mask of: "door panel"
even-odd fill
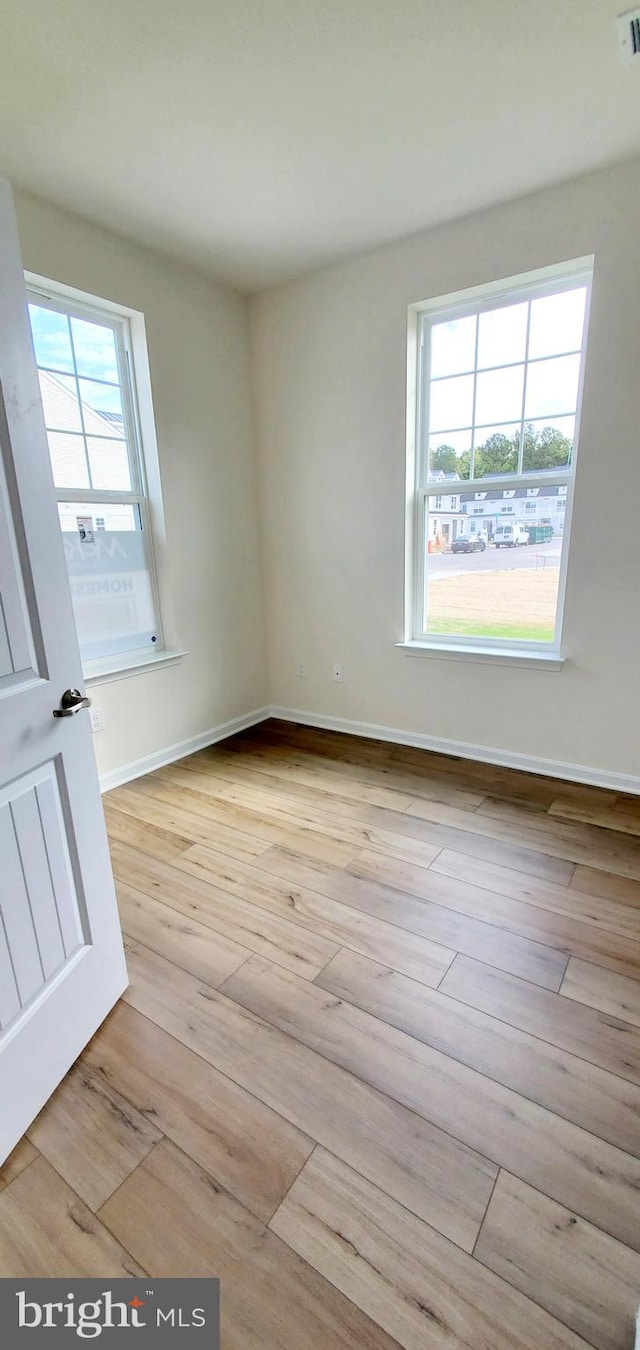
[[[84,687],[27,313],[22,268],[10,192],[0,180],[0,1102],[0,1163],[8,1154],[126,987],[127,981],[88,713],[54,719],[65,689]]]
[[[0,903],[0,916],[17,996],[17,1012],[25,1007],[85,940],[67,845],[68,829],[65,824],[54,765],[48,764],[36,772],[16,781],[0,793],[0,856],[2,860],[4,904]],[[0,1030],[6,1029],[8,1022],[0,1016]]]
[[[52,888],[47,856],[46,839],[42,832],[35,787],[26,787],[20,782],[17,795],[0,811],[0,839],[5,834],[5,824],[9,824],[13,837],[13,855],[21,871],[20,888],[26,901],[27,922],[33,931],[43,984],[59,969],[66,956],[62,940],[55,895]]]
[[[85,906],[79,901],[67,842],[72,834],[71,822],[66,818],[58,784],[58,776],[51,764],[44,769],[35,786],[41,828],[46,847],[47,860],[65,957],[72,955],[81,943],[92,941]]]

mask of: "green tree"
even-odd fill
[[[537,432],[531,422],[524,426],[523,445],[523,470],[527,472],[564,467],[571,461],[572,442],[555,427],[550,425]],[[474,477],[493,476],[517,472],[520,440],[518,432],[512,438],[497,432],[489,436],[483,445],[476,447],[474,454]],[[456,473],[460,480],[470,479],[470,452],[466,451],[457,456],[450,446],[442,445],[432,452],[431,461],[432,472]]]
[[[468,480],[470,476],[470,460],[471,458],[470,451],[465,451],[458,457],[456,469],[459,478]]]
[[[531,424],[526,424],[524,430],[523,467],[525,471],[550,469],[567,465],[570,461],[572,446],[570,439],[563,435],[557,428],[550,425],[543,428],[541,432],[536,433]]]
[[[514,472],[517,468],[518,451],[515,439],[508,437],[502,433],[495,433],[488,437],[483,446],[476,449],[475,456],[474,476],[479,477]]]
[[[456,473],[457,469],[458,458],[454,448],[446,444],[442,444],[430,452],[430,466],[432,473],[438,473],[451,474]]]
[[[571,460],[571,441],[559,431],[557,427],[543,427],[540,432],[536,432],[531,423],[526,423],[524,430],[523,459],[523,467],[525,471],[537,470],[537,468],[561,468]]]

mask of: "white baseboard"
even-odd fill
[[[105,792],[260,723],[271,717],[308,726],[421,749],[574,782],[603,787],[613,791],[640,795],[640,777],[618,772],[563,762],[496,748],[447,739],[401,729],[272,705],[258,709],[115,769],[100,776],[101,791]]]
[[[267,706],[245,715],[232,719],[213,728],[100,775],[100,787],[102,792],[107,791],[209,746],[261,722],[271,716],[271,709]]]
[[[506,750],[436,737],[424,734],[322,714],[309,713],[301,710],[272,706],[268,713],[272,717],[309,726],[432,751],[452,756],[488,763],[555,778],[607,788],[614,791],[640,795],[640,777],[623,773],[553,760]]]

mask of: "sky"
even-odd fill
[[[107,326],[76,318],[69,319],[66,314],[31,303],[29,308],[37,365],[55,373],[68,388],[74,389],[74,353],[82,400],[98,411],[122,414],[116,349],[113,330]]]
[[[571,440],[574,432],[586,292],[583,286],[534,300],[527,302],[508,305],[431,326],[430,339],[429,433],[431,450],[442,444],[451,445],[459,455],[471,447],[475,423],[475,445],[481,445],[497,430],[510,437],[519,431],[524,410],[524,420],[533,422],[537,431],[551,424]],[[473,377],[477,343],[477,375]]]
[[[131,476],[124,424],[114,330],[106,324],[72,317],[43,305],[32,303],[29,307],[36,359],[41,372],[40,381],[54,481],[58,488],[130,491]],[[92,416],[90,409],[99,414],[111,414],[109,422]]]

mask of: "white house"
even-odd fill
[[[460,499],[465,531],[472,534],[485,529],[490,540],[498,522],[506,520],[526,525],[539,524],[551,524],[555,535],[562,535],[564,529],[567,489],[562,486],[541,485],[540,487],[503,490],[499,489],[489,489],[485,492],[462,493]]]
[[[428,539],[428,547],[430,552],[444,551],[448,548],[459,533],[463,533],[465,528],[465,513],[462,505],[460,493],[448,492],[432,497],[429,512]],[[443,485],[446,480],[445,475],[441,475]]]
[[[122,415],[100,411],[92,407],[85,398],[78,398],[68,376],[40,369],[39,381],[56,486],[60,488],[75,488],[84,467],[84,458],[87,453],[92,457],[94,472],[97,466],[102,488],[106,491],[116,491],[122,487],[123,470],[126,475],[127,451]],[[131,506],[107,499],[98,511],[91,503],[79,503],[77,498],[70,501],[57,501],[62,532],[78,532],[78,518],[92,516],[94,530],[131,530]]]

